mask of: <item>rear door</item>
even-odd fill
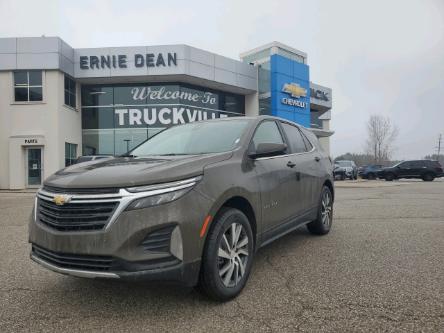
[[[288,187],[287,206],[289,211],[288,215],[294,217],[303,215],[311,209],[315,205],[314,200],[315,187],[317,186],[318,164],[313,153],[313,147],[300,131],[298,127],[286,122],[280,122],[291,152],[288,157],[289,162],[296,164],[291,168],[294,175],[289,178]]]
[[[417,160],[416,161],[412,161],[410,162],[411,166],[411,176],[419,177],[423,175],[426,172],[427,168],[423,160]]]

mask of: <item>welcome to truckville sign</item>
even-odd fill
[[[190,122],[212,119],[228,117],[228,114],[221,113],[224,111],[196,109],[198,108],[182,107],[159,107],[137,108],[123,108],[115,109],[115,113],[117,117],[116,123],[120,127],[134,127],[159,126],[163,127],[173,125],[182,124]]]
[[[219,105],[219,98],[218,94],[208,91],[189,88],[181,86],[174,85],[170,86],[140,86],[132,87],[130,91],[130,95],[135,104],[143,104],[139,109],[136,105],[126,108],[115,108],[114,111],[116,117],[115,124],[119,127],[135,127],[158,126],[162,127],[191,122],[226,117],[233,115],[218,109]]]

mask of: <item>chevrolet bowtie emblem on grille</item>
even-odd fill
[[[295,98],[306,97],[307,95],[307,91],[306,89],[301,87],[299,84],[295,83],[287,83],[283,85],[282,91],[289,94],[293,97]]]
[[[56,195],[53,199],[53,201],[56,205],[61,206],[67,203],[69,203],[72,197],[73,196],[65,195]]]

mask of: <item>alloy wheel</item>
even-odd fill
[[[332,200],[331,195],[329,191],[325,191],[323,194],[321,205],[321,217],[323,225],[328,227],[330,225],[332,218]]]
[[[225,287],[235,287],[242,279],[245,274],[246,269],[249,258],[248,242],[249,242],[248,236],[241,224],[234,222],[226,229],[221,238],[218,249],[218,263],[219,275]]]

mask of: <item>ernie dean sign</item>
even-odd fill
[[[177,66],[177,54],[174,52],[161,52],[159,53],[151,53],[143,54],[137,53],[133,55],[131,60],[129,60],[129,56],[125,54],[111,55],[101,55],[79,56],[79,65],[81,70],[112,68],[128,68],[128,64],[132,64],[135,68],[148,67],[166,67]]]

